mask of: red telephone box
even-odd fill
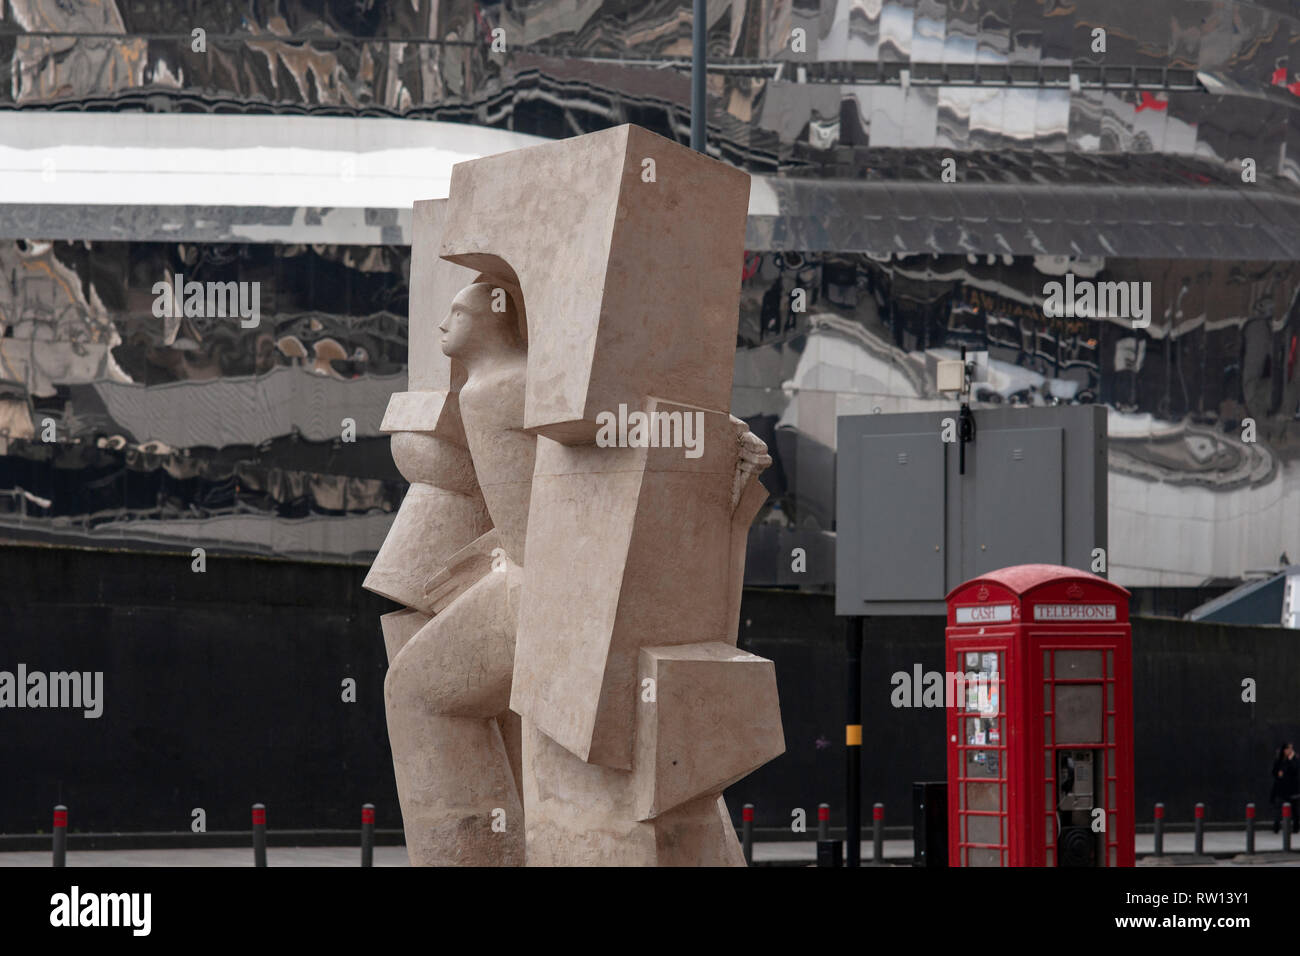
[[[1134,866],[1134,833],[1131,656],[1128,591],[1093,574],[1055,565],[1035,564],[1000,569],[969,580],[947,594],[948,622],[945,645],[949,831],[950,866]]]

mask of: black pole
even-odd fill
[[[846,637],[846,796],[846,835],[847,839],[846,856],[848,867],[860,867],[861,822],[860,817],[861,717],[861,659],[863,642],[864,618],[857,616],[847,618]]]
[[[1255,804],[1252,802],[1247,804],[1246,811],[1246,854],[1255,854],[1255,834],[1254,830],[1255,826],[1256,808]]]
[[[706,67],[707,7],[706,0],[693,0],[693,11],[691,93],[691,148],[702,153],[706,153]]]

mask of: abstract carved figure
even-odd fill
[[[500,285],[473,282],[456,295],[443,316],[430,313],[455,284],[473,275],[447,263],[413,276],[410,391],[394,395],[384,422],[396,464],[411,486],[392,528],[366,580],[365,587],[407,606],[381,619],[390,666],[384,694],[410,862],[417,865],[522,865],[523,853],[519,720],[508,708],[520,592],[522,559],[535,440],[522,432],[524,357],[522,315]],[[413,257],[434,257],[441,203],[417,204]]]
[[[634,126],[625,127],[459,164],[446,203],[418,203],[412,263],[410,391],[394,396],[386,420],[395,459],[412,486],[365,586],[407,606],[382,620],[390,664],[385,700],[411,862],[552,865],[743,865],[743,857],[720,793],[784,749],[773,665],[735,648],[747,529],[766,495],[756,477],[770,463],[764,444],[728,413],[749,176]],[[443,311],[441,352],[435,356],[429,331],[430,312]]]

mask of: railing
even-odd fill
[[[267,807],[261,803],[254,803],[251,810],[253,865],[259,867],[267,867]],[[62,804],[54,806],[52,838],[52,866],[65,868],[67,859],[67,840],[68,808]],[[375,806],[367,802],[361,807],[360,840],[360,867],[373,867],[375,831]]]

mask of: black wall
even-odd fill
[[[70,710],[0,709],[0,833],[48,830],[53,803],[69,805],[71,829],[84,831],[189,830],[192,808],[205,808],[209,831],[248,829],[250,804],[264,801],[273,829],[355,827],[362,802],[376,803],[379,826],[400,826],[382,702],[385,659],[377,617],[394,606],[360,589],[364,568],[208,557],[206,573],[192,573],[190,556],[0,546],[0,670],[13,671],[20,661],[31,670],[104,671],[104,713],[96,720]],[[342,702],[342,681],[355,678],[357,703]]]
[[[0,834],[48,830],[52,804],[67,803],[74,831],[189,831],[192,808],[204,807],[209,831],[247,829],[249,804],[265,801],[273,829],[353,828],[361,802],[375,802],[381,827],[399,822],[382,702],[385,662],[377,617],[394,606],[360,589],[364,567],[209,557],[205,574],[191,572],[191,557],[8,545],[0,548],[0,669],[105,671],[104,714],[95,720],[69,710],[0,709]],[[1149,618],[1133,626],[1138,821],[1148,820],[1153,801],[1164,800],[1171,821],[1190,820],[1194,801],[1205,801],[1209,820],[1241,820],[1246,800],[1267,804],[1272,751],[1281,738],[1300,735],[1300,642],[1292,631]],[[749,590],[742,605],[740,645],[776,662],[788,752],[728,790],[728,804],[737,817],[742,802],[753,802],[759,829],[788,832],[792,808],[803,807],[814,826],[817,802],[829,802],[834,824],[844,823],[844,637],[829,596]],[[943,624],[937,617],[870,620],[863,663],[864,802],[884,801],[887,825],[908,824],[911,781],[944,778],[942,710],[892,708],[892,672],[942,669]],[[1257,704],[1241,702],[1243,678],[1257,680]],[[357,703],[341,701],[342,680],[357,681]]]

